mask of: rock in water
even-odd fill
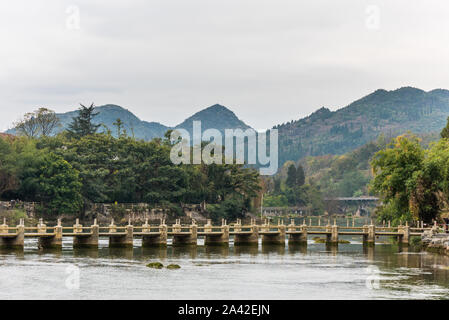
[[[158,269],[162,269],[164,267],[162,263],[158,262],[153,262],[146,265],[148,266],[146,267]]]

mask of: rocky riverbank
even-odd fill
[[[427,251],[442,254],[449,255],[449,234],[439,232],[438,228],[435,227],[430,230],[425,231],[422,236],[421,240],[424,247]]]

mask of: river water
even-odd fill
[[[449,298],[449,258],[428,253],[414,252],[410,249],[400,249],[397,245],[376,243],[375,248],[364,248],[358,238],[348,238],[352,243],[339,245],[338,250],[310,240],[307,247],[258,246],[258,248],[234,247],[231,240],[229,248],[205,247],[200,239],[197,248],[181,248],[169,246],[165,249],[142,249],[140,240],[135,239],[134,249],[108,249],[108,239],[100,239],[100,250],[73,250],[71,239],[64,239],[63,250],[52,252],[38,251],[36,240],[26,239],[24,252],[0,251],[0,299],[223,299],[445,299]],[[175,270],[146,268],[146,263],[159,261],[166,265],[172,263],[180,265],[181,269]]]

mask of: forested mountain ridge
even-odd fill
[[[392,137],[408,131],[416,133],[427,133],[439,131],[446,123],[446,119],[449,115],[449,90],[438,89],[427,92],[411,87],[404,87],[399,89],[391,91],[380,89],[364,97],[337,111],[332,111],[323,107],[305,118],[272,127],[279,130],[279,162],[283,163],[288,160],[296,161],[309,155],[343,154],[376,139],[382,133],[387,137]]]
[[[113,136],[117,136],[116,129],[114,123],[119,119],[123,122],[123,128],[129,135],[139,139],[150,140],[154,138],[162,138],[168,130],[176,128],[181,128],[185,129],[191,133],[192,131],[193,121],[201,121],[202,131],[211,128],[217,129],[222,132],[226,129],[246,129],[251,128],[242,121],[230,110],[222,105],[216,104],[200,111],[191,116],[175,127],[166,126],[157,122],[152,122],[142,121],[130,111],[118,105],[109,104],[107,105],[95,107],[95,112],[99,114],[93,118],[93,123],[102,125],[98,131],[103,132],[110,129]],[[59,119],[61,124],[53,133],[57,133],[67,129],[73,118],[78,115],[78,111],[74,110],[66,113],[57,113],[56,115]],[[9,129],[6,133],[15,134],[15,129]]]
[[[337,155],[349,152],[375,139],[382,133],[387,139],[409,131],[419,134],[438,132],[444,127],[449,111],[449,90],[438,89],[427,92],[422,90],[410,87],[404,87],[399,89],[390,91],[380,89],[356,101],[341,109],[333,111],[323,107],[304,118],[272,127],[279,130],[279,167],[288,160],[297,161],[308,156]],[[127,134],[138,139],[148,140],[163,137],[167,130],[178,128],[187,129],[191,134],[193,121],[201,120],[202,131],[211,128],[217,129],[222,132],[226,129],[240,129],[244,130],[250,127],[236,116],[233,111],[217,103],[194,114],[178,125],[171,127],[155,122],[142,121],[130,111],[117,105],[110,104],[94,108],[98,114],[92,121],[96,124],[103,124],[98,131],[110,130],[113,135],[117,137],[117,129],[114,123],[120,119]],[[71,112],[56,114],[62,123],[55,133],[65,130],[74,117],[78,114],[76,110]],[[7,133],[15,134],[15,129],[11,129]]]

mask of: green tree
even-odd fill
[[[39,189],[37,192],[37,198],[42,202],[45,209],[49,213],[54,215],[61,214],[76,214],[82,209],[81,184],[78,173],[69,163],[62,158],[52,153],[51,153],[44,156],[43,161],[38,170]]]
[[[44,213],[53,215],[62,214],[75,214],[79,212],[82,206],[81,185],[77,171],[66,161],[61,157],[53,153],[47,153],[42,150],[33,152],[27,151],[21,154],[18,160],[20,172],[20,186],[18,190],[19,199],[40,202]]]
[[[55,112],[49,109],[45,108],[40,108],[33,112],[26,113],[21,120],[15,123],[15,127],[18,133],[22,135],[26,136],[30,138],[36,138],[40,136],[47,136],[51,135],[58,126],[60,126],[60,121]]]
[[[14,124],[17,131],[20,135],[23,135],[30,138],[34,138],[39,136],[39,127],[38,122],[36,118],[36,114],[33,112],[29,112],[24,115],[23,118]]]
[[[297,184],[297,172],[296,168],[294,164],[291,164],[288,168],[287,174],[286,185],[291,188],[294,188]]]
[[[305,181],[305,175],[304,170],[302,166],[303,165],[298,165],[298,167],[296,171],[296,182],[297,186],[301,186],[304,185]]]
[[[73,118],[72,122],[67,130],[71,138],[80,138],[89,135],[95,134],[101,125],[99,124],[97,125],[93,123],[93,118],[99,114],[94,112],[95,107],[92,103],[90,107],[86,107],[80,103],[80,107],[78,111],[78,116]]]
[[[126,130],[124,130],[124,125],[123,121],[119,118],[112,124],[117,128],[117,138],[119,138],[123,136],[126,136]]]
[[[376,153],[371,163],[373,168],[374,178],[371,184],[371,189],[382,197],[383,204],[379,209],[379,214],[378,216],[380,220],[389,219],[395,223],[413,220],[412,197],[418,202],[418,198],[414,194],[416,191],[417,181],[422,175],[423,166],[425,155],[424,151],[419,143],[419,139],[414,136],[403,136],[396,137],[393,141],[386,149],[381,150]],[[414,216],[415,220],[419,218],[428,220],[428,217],[418,217]]]
[[[440,134],[441,138],[445,139],[449,139],[449,116],[447,119],[447,123],[445,128],[443,128]]]

